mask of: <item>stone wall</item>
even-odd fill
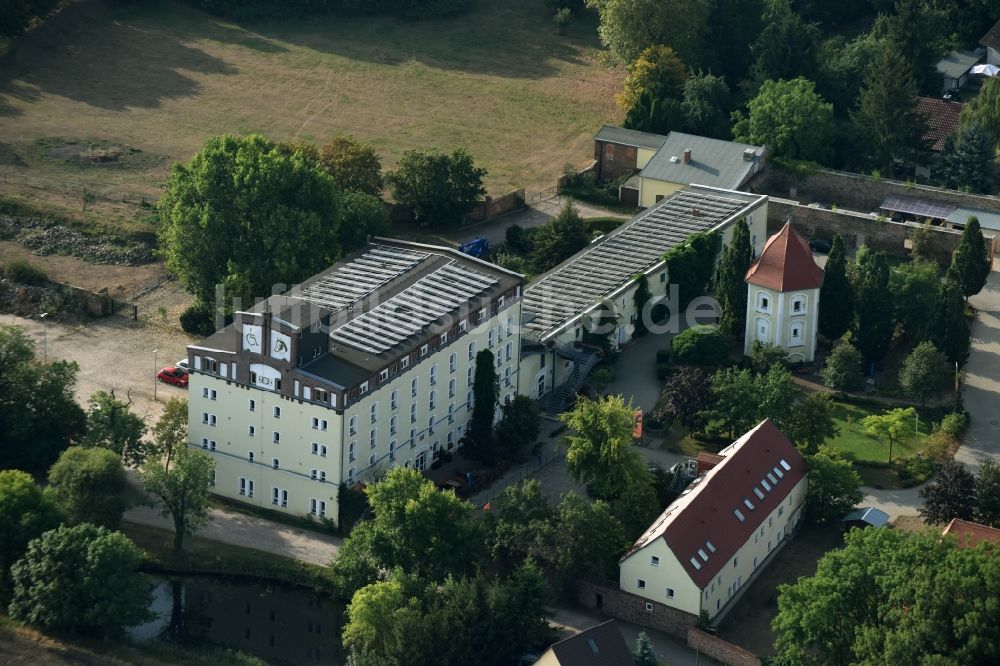
[[[846,210],[830,210],[807,206],[795,201],[771,197],[768,204],[768,224],[769,234],[774,232],[790,219],[795,229],[808,239],[817,238],[832,239],[835,234],[841,233],[849,250],[864,244],[893,256],[906,257],[910,255],[907,240],[914,229],[920,228],[918,224],[907,222],[894,222],[884,219],[878,219],[870,215]],[[935,258],[945,264],[950,262],[952,254],[961,241],[961,232],[932,226],[935,236]],[[1000,247],[1000,241],[990,230],[984,230],[984,236],[995,253]]]
[[[610,586],[589,581],[577,581],[575,588],[577,599],[581,604],[589,609],[601,612],[611,617],[634,623],[649,628],[665,632],[683,639],[688,637],[688,630],[696,626],[698,618],[691,614]],[[652,606],[652,610],[647,610],[647,604]]]
[[[718,661],[729,666],[761,666],[762,662],[760,658],[745,649],[695,628],[690,628],[687,634],[687,643],[689,647]]]
[[[959,206],[1000,212],[1000,197],[967,193],[930,186],[903,182],[844,172],[828,170],[817,170],[803,177],[770,165],[747,185],[750,191],[806,202],[820,202],[867,213],[878,211],[881,203],[889,195],[915,196],[953,204]]]

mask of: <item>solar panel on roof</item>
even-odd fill
[[[367,252],[324,276],[304,289],[297,297],[319,306],[335,311],[345,307],[363,298],[383,285],[409,270],[430,255],[412,250],[385,246],[376,246]]]

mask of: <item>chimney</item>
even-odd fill
[[[689,148],[684,150],[683,157],[683,162],[688,165],[692,160],[692,149]]]
[[[756,158],[756,151],[752,148],[748,148],[743,151],[743,161],[753,162]]]

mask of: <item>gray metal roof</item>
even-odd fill
[[[881,527],[889,522],[889,518],[888,514],[874,507],[861,507],[853,510],[849,512],[842,518],[842,522],[863,522],[875,527]]]
[[[960,207],[956,207],[954,211],[946,218],[949,223],[963,225],[967,224],[969,217],[975,217],[979,220],[980,225],[983,230],[1000,231],[1000,212]]]
[[[668,138],[662,135],[638,131],[610,125],[603,125],[593,139],[599,141],[651,149],[655,150],[660,148]]]
[[[525,289],[522,304],[525,334],[545,337],[570,319],[595,305],[605,296],[630,281],[636,273],[647,270],[662,261],[662,255],[671,248],[686,241],[691,235],[718,227],[767,198],[763,196],[704,187],[694,187],[681,190],[642,212],[597,243],[591,245],[534,281]]]
[[[641,171],[640,177],[680,184],[696,184],[735,190],[741,186],[755,165],[764,155],[764,147],[709,138],[672,131],[666,141],[655,155]],[[686,149],[693,151],[691,163],[684,164],[683,156]],[[744,153],[748,148],[754,151],[756,159],[749,161],[744,159]]]
[[[957,79],[964,75],[976,64],[983,58],[979,55],[969,51],[953,51],[938,62],[936,68],[939,73],[949,78]]]

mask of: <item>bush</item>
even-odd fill
[[[953,412],[944,416],[940,422],[939,429],[952,437],[957,438],[965,431],[969,424],[968,416],[964,413],[960,412]]]
[[[42,269],[24,260],[10,260],[4,264],[3,271],[3,275],[9,280],[17,283],[35,286],[44,286],[47,282],[47,275]]]
[[[564,170],[564,182],[560,190],[560,194],[567,194],[584,201],[607,206],[613,206],[619,203],[618,191],[620,186],[631,174],[625,174],[617,180],[606,183],[602,183],[597,180],[596,174],[591,171],[580,173],[568,165]]]
[[[596,217],[592,218],[585,218],[584,221],[588,231],[592,237],[608,233],[616,229],[623,224],[625,220],[613,217]]]
[[[698,325],[685,330],[674,338],[672,344],[673,354],[675,362],[679,364],[702,366],[717,366],[726,362],[729,358],[729,342],[716,325]]]
[[[188,333],[207,337],[215,332],[214,313],[213,309],[209,306],[197,303],[188,307],[180,316],[180,323],[183,330]]]
[[[41,310],[53,315],[69,315],[81,313],[83,309],[80,303],[71,289],[67,287],[56,288],[48,289],[43,293],[40,304]]]
[[[896,472],[900,482],[903,487],[910,487],[921,484],[927,481],[934,475],[936,468],[934,461],[927,457],[919,455],[912,457],[897,459],[892,465]]]

